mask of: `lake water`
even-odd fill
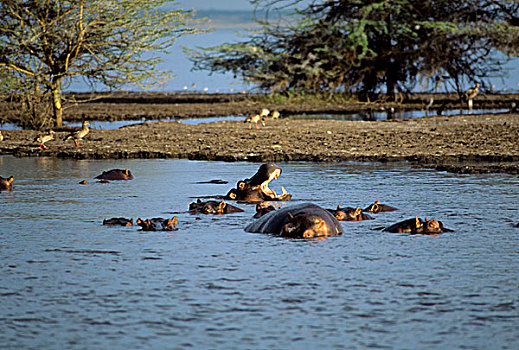
[[[0,253],[2,257],[0,281],[0,343],[4,349],[274,349],[369,349],[519,349],[519,237],[517,201],[519,197],[519,177],[505,174],[461,175],[414,168],[405,163],[280,163],[284,174],[269,186],[278,192],[283,185],[293,196],[292,203],[313,202],[327,208],[338,204],[365,207],[376,200],[398,207],[399,211],[375,215],[375,221],[343,222],[344,235],[323,240],[290,240],[242,230],[252,219],[254,205],[238,204],[246,212],[222,216],[179,214],[179,231],[143,233],[135,227],[102,227],[103,219],[113,217],[171,217],[173,212],[183,212],[197,196],[225,194],[236,182],[255,173],[260,164],[241,162],[232,163],[179,160],[123,160],[77,161],[48,158],[19,158],[0,156],[0,176],[15,176],[14,191],[1,193]],[[390,234],[375,229],[417,215],[437,218],[456,231],[437,236]],[[102,184],[92,179],[104,170],[128,167],[134,174],[135,180]],[[228,180],[226,185],[195,183],[215,179]],[[87,178],[89,185],[77,184]]]

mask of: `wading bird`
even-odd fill
[[[45,144],[45,143],[53,140],[54,138],[55,132],[52,130],[50,130],[48,134],[41,135],[37,136],[34,140],[34,142],[38,142],[40,143],[39,147],[42,151],[44,149],[48,149],[48,148]]]
[[[81,130],[75,132],[68,135],[64,138],[64,141],[71,139],[74,140],[75,143],[77,147],[81,147],[79,145],[79,140],[83,139],[89,132],[89,130],[88,126],[90,125],[88,121],[83,121]]]

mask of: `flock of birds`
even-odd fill
[[[76,147],[80,147],[79,142],[81,140],[89,133],[89,127],[90,125],[88,121],[83,121],[81,129],[73,132],[65,136],[64,140],[62,141],[73,140],[76,146]],[[39,143],[40,150],[44,150],[49,148],[46,143],[54,140],[56,135],[55,131],[51,130],[48,133],[39,135],[32,141]],[[0,130],[0,141],[4,141],[4,137]]]
[[[256,129],[259,129],[258,122],[261,122],[262,125],[265,126],[265,120],[270,119],[279,119],[280,115],[279,111],[273,111],[271,115],[270,111],[266,108],[263,108],[259,114],[254,114],[250,115],[245,118],[244,123],[249,123],[249,129],[253,128],[252,127],[252,124],[255,124]]]

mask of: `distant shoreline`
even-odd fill
[[[55,140],[48,143],[49,150],[40,151],[38,143],[33,141],[40,132],[28,130],[2,130],[5,138],[0,144],[0,154],[19,156],[43,156],[73,159],[177,158],[204,160],[265,162],[270,161],[300,161],[323,162],[356,161],[405,161],[416,166],[460,173],[503,173],[519,174],[519,113],[436,116],[403,120],[373,121],[301,120],[282,119],[267,120],[265,126],[259,124],[259,129],[241,121],[222,121],[192,125],[172,121],[141,123],[116,129],[96,129],[91,131],[78,148],[71,142],[61,141],[69,130],[56,130]],[[290,113],[319,113],[324,111],[340,113],[378,108],[420,108],[422,95],[413,96],[407,103],[353,103],[338,104],[322,102],[267,104],[252,100],[249,96],[237,94],[129,93],[79,105],[66,111],[64,120],[69,121],[84,118],[90,121],[112,120],[164,119],[171,116],[200,117],[258,113],[261,108],[278,109],[284,117]],[[518,94],[486,95],[476,98],[474,106],[505,106],[518,99]],[[451,97],[435,95],[439,102],[451,103]]]

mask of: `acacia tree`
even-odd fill
[[[100,84],[110,90],[135,85],[145,88],[155,86],[169,76],[168,72],[155,70],[157,64],[162,61],[156,54],[160,52],[167,52],[175,40],[181,36],[198,32],[197,26],[200,22],[193,19],[193,12],[174,8],[174,2],[158,0],[1,0],[0,5],[0,75],[11,77],[9,90],[27,91],[28,86],[33,87],[35,93],[50,93],[56,127],[62,126],[62,87],[76,77],[82,77],[93,86]],[[3,90],[7,89],[3,83]]]
[[[384,89],[391,98],[397,89],[409,90],[420,80],[435,82],[444,75],[460,94],[464,84],[499,75],[507,56],[494,54],[498,51],[515,56],[519,51],[518,2],[507,0],[485,0],[463,1],[439,0],[424,1],[414,0],[338,0],[320,1],[314,0],[301,10],[285,25],[262,20],[263,29],[244,42],[226,44],[210,48],[188,51],[196,69],[205,69],[214,72],[231,71],[267,91],[321,92],[354,91],[367,98]],[[309,2],[300,0],[255,0],[256,4],[272,10]]]

